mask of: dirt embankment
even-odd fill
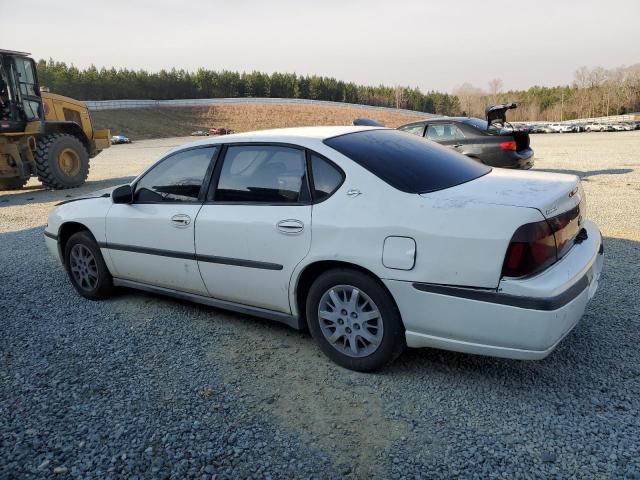
[[[317,106],[311,105],[266,104],[238,104],[201,107],[165,107],[95,111],[91,115],[96,128],[110,128],[113,134],[123,133],[135,140],[183,136],[187,135],[196,130],[207,130],[213,127],[226,127],[238,132],[289,127],[323,125],[350,125],[355,118],[362,117],[375,119],[385,125],[393,128],[423,118],[423,116],[362,108]]]

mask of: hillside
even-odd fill
[[[375,119],[386,126],[393,127],[424,118],[423,116],[360,108],[316,106],[316,105],[260,104],[237,104],[206,107],[161,107],[153,108],[92,111],[91,115],[95,128],[110,128],[113,134],[123,133],[135,140],[189,135],[194,130],[221,127],[229,128],[237,132],[287,127],[322,125],[350,125],[355,118],[362,117]]]

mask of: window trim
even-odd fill
[[[210,175],[216,163],[222,149],[220,144],[209,144],[207,145],[201,145],[177,150],[170,153],[161,158],[152,165],[140,176],[130,184],[133,192],[133,199],[131,205],[164,205],[195,205],[202,204],[204,199],[204,195],[210,179]],[[163,201],[159,202],[145,201],[143,202],[135,200],[135,194],[138,183],[159,165],[174,156],[183,153],[194,150],[206,149],[213,148],[214,150],[209,161],[203,180],[200,186],[197,200],[181,201]]]
[[[303,146],[285,142],[232,142],[223,144],[219,154],[204,196],[204,205],[236,205],[259,206],[309,206],[324,202],[334,194],[342,185],[346,179],[346,175],[342,169],[331,160],[320,154]],[[307,188],[309,192],[309,201],[301,202],[269,202],[247,201],[225,201],[215,200],[215,195],[217,191],[221,171],[225,161],[228,148],[238,146],[256,146],[279,147],[290,148],[302,151],[305,155],[305,159],[304,163]],[[310,160],[311,153],[320,157],[336,168],[342,176],[342,180],[338,187],[328,196],[322,200],[317,201],[314,194],[314,184],[312,178],[313,175]]]
[[[346,180],[346,174],[337,164],[326,157],[310,149],[306,149],[307,154],[307,169],[309,173],[309,179],[311,191],[312,204],[319,204],[331,198],[342,186]],[[313,178],[313,173],[311,155],[315,155],[325,161],[337,170],[341,177],[341,181],[331,192],[331,193],[321,200],[317,200],[315,196],[315,182]]]

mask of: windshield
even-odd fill
[[[490,172],[491,168],[443,146],[412,134],[394,130],[377,129],[357,132],[326,139],[324,143],[362,166],[398,190],[409,193],[427,193],[452,187],[472,180]]]

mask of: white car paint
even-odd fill
[[[552,124],[549,124],[548,127],[553,131],[557,133],[568,133],[573,132],[573,126],[569,124],[565,124],[556,123]]]
[[[290,313],[289,296],[289,287],[292,273],[297,264],[305,258],[311,246],[311,205],[286,205],[276,206],[264,205],[257,208],[251,205],[209,205],[205,204],[197,218],[196,224],[195,239],[199,254],[257,261],[266,261],[283,266],[282,270],[264,269],[251,269],[250,274],[246,268],[218,263],[200,263],[200,271],[210,295],[216,298],[283,312]],[[286,234],[278,230],[277,225],[281,220],[298,219],[302,225],[302,230],[296,234]]]
[[[163,292],[201,302],[282,320],[293,326],[300,317],[297,294],[298,280],[307,267],[317,262],[338,261],[368,270],[385,284],[400,309],[409,347],[436,347],[472,353],[528,359],[545,357],[579,320],[590,297],[594,294],[602,265],[600,233],[594,223],[584,222],[590,239],[575,247],[560,261],[535,276],[522,279],[501,278],[502,263],[511,237],[518,227],[567,210],[583,201],[584,194],[577,177],[550,173],[493,169],[489,174],[455,187],[419,196],[397,190],[360,165],[323,143],[324,138],[370,129],[366,127],[317,127],[264,131],[210,138],[191,143],[188,147],[239,142],[274,142],[292,144],[310,149],[330,159],[345,172],[345,181],[331,197],[315,205],[273,206],[208,204],[200,205],[114,205],[108,197],[64,203],[51,212],[45,238],[49,250],[60,260],[56,237],[66,222],[77,222],[89,229],[99,243],[109,270],[119,284]],[[517,297],[550,299],[569,291],[588,276],[588,286],[570,302],[556,309],[523,308],[436,291],[445,285],[449,292],[486,292]],[[203,262],[188,258],[171,258],[109,248],[106,242],[282,265],[281,269],[246,268],[236,264]],[[295,236],[278,230],[279,221],[299,221],[303,230]],[[183,213],[192,219],[187,228],[173,228],[170,218]],[[419,291],[415,284],[431,285],[435,291]]]

